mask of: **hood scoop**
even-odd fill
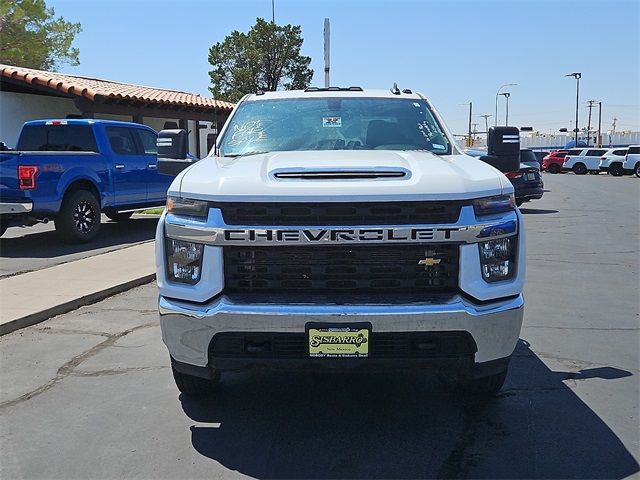
[[[402,168],[379,168],[372,168],[362,169],[352,168],[330,169],[279,169],[271,172],[271,176],[278,180],[397,180],[401,179],[405,180],[411,177],[410,171]]]

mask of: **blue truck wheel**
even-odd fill
[[[94,238],[99,232],[101,211],[99,203],[95,197],[91,192],[84,190],[81,190],[68,194],[64,198],[60,212],[55,221],[55,227],[64,240],[75,243],[87,242]]]

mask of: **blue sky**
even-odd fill
[[[580,70],[581,126],[586,125],[588,99],[603,101],[603,130],[609,129],[615,116],[618,129],[640,130],[640,32],[640,2],[636,1],[425,1],[361,1],[275,0],[276,23],[301,25],[304,39],[303,54],[311,56],[315,85],[323,86],[323,18],[331,20],[331,84],[343,86],[357,85],[372,88],[390,88],[394,82],[427,95],[457,134],[467,132],[468,102],[473,101],[473,122],[484,128],[480,114],[494,114],[496,89],[503,83],[518,83],[510,88],[509,124],[530,125],[544,133],[571,126],[575,109],[575,81],[563,74]],[[271,18],[271,0],[200,0],[46,0],[59,16],[82,24],[83,30],[74,43],[80,50],[80,66],[58,68],[62,72],[180,90],[209,95],[208,48],[234,30],[247,31],[255,22],[256,17]],[[501,96],[499,116],[504,120],[504,101]]]

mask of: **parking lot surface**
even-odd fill
[[[153,283],[0,338],[1,375],[0,380],[0,478],[214,478],[235,477],[300,478],[638,478],[640,450],[638,423],[639,374],[638,285],[639,205],[640,181],[629,177],[544,175],[547,192],[542,200],[523,205],[528,243],[525,323],[504,390],[491,402],[459,397],[437,378],[414,372],[375,374],[295,374],[264,372],[237,373],[224,376],[221,391],[211,398],[195,401],[180,396],[171,377],[166,350],[161,342]]]
[[[24,228],[16,227],[10,227],[0,240],[0,278],[13,275],[41,269],[122,248],[153,239],[159,215],[134,215],[131,220],[124,222],[113,222],[103,215],[101,229],[98,235],[92,242],[84,244],[71,244],[65,243],[57,236],[53,222]]]

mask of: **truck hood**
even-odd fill
[[[280,200],[297,201],[394,200],[423,200],[468,199],[513,192],[512,186],[501,173],[486,163],[465,154],[442,156],[423,151],[390,151],[386,150],[348,151],[325,150],[274,152],[233,158],[207,157],[181,173],[170,187],[168,194],[211,201],[269,201]]]

